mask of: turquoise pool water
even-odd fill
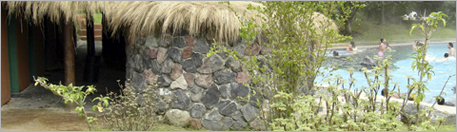
[[[435,96],[439,95],[440,92],[443,87],[446,80],[450,75],[456,74],[456,61],[453,56],[450,60],[444,61],[436,61],[442,57],[443,57],[444,53],[448,52],[447,43],[437,43],[430,45],[428,50],[426,59],[428,60],[433,67],[435,74],[430,81],[426,84],[430,91],[426,92],[424,101],[428,100]],[[417,71],[412,71],[411,66],[413,59],[406,58],[411,55],[414,51],[412,49],[412,45],[408,45],[406,46],[397,46],[391,47],[397,52],[385,53],[385,56],[390,55],[394,56],[392,61],[394,65],[390,74],[393,75],[391,82],[398,82],[400,87],[401,92],[406,92],[407,79],[403,77],[406,75],[410,75],[418,79]],[[447,95],[442,96],[447,100],[454,99],[457,97],[452,90],[453,87],[456,86],[456,77],[454,76],[449,79],[444,91]],[[356,71],[353,76],[357,80],[356,87],[367,86],[366,80],[364,76],[363,72],[357,71],[361,68],[359,67],[355,69]],[[354,54],[354,58],[363,58],[363,56],[368,56],[373,59],[373,56],[377,54],[377,50],[364,49],[363,53]],[[341,65],[339,70],[333,72],[334,75],[339,74],[346,80],[350,77],[346,69]],[[360,64],[360,59],[352,62],[348,62],[346,65],[351,65],[356,67]],[[328,63],[342,63],[334,60],[329,58]],[[342,55],[346,55],[344,50],[336,50]],[[325,78],[321,77],[319,77],[315,80],[318,82]],[[389,89],[393,88],[392,84]],[[453,41],[454,45],[457,44]],[[353,55],[352,53],[347,55]],[[347,84],[345,87],[349,86]],[[343,62],[342,65],[345,65]]]

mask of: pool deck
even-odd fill
[[[412,45],[415,40],[401,40],[399,41],[388,41],[389,45],[391,46],[395,46]],[[377,47],[379,44],[379,42],[375,41],[377,42],[355,42],[357,47],[360,48],[368,48]],[[432,44],[437,43],[447,43],[451,42],[455,44],[457,39],[442,39],[436,40],[438,39],[433,39],[431,40],[430,40]],[[333,47],[327,49],[332,50],[339,50],[347,48],[345,47],[350,43],[335,43],[334,42]],[[423,42],[425,41],[421,40],[419,41]]]

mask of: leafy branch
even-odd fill
[[[88,116],[86,112],[84,107],[86,103],[85,102],[86,97],[90,94],[92,94],[97,90],[92,85],[87,87],[87,88],[84,92],[83,88],[86,86],[74,86],[71,84],[67,86],[65,86],[61,84],[57,85],[48,83],[48,79],[43,77],[38,77],[36,80],[34,76],[35,84],[36,87],[39,84],[46,89],[50,90],[54,94],[63,98],[65,104],[72,103],[76,105],[75,111],[79,112],[78,113],[79,118],[80,117],[84,116],[90,131],[92,130],[92,128],[91,124],[93,123],[97,123],[96,118],[96,117],[97,116],[93,117]],[[102,102],[105,107],[110,103],[108,103],[109,97],[105,97],[101,96],[102,97],[97,97],[92,100],[92,102],[93,102],[97,100],[100,102],[92,107],[92,111],[99,112],[103,112]]]

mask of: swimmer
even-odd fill
[[[455,57],[451,56],[450,57],[448,53],[444,53],[444,57],[442,57],[436,61],[440,62],[450,60],[455,60]]]
[[[347,56],[340,56],[338,52],[337,51],[333,51],[333,57],[338,59],[347,60]]]
[[[339,53],[337,51],[333,51],[333,57],[336,58],[340,58]]]
[[[420,42],[417,40],[415,40],[413,44],[413,50],[417,50],[417,44]]]
[[[378,52],[378,56],[381,57],[383,56],[384,50],[386,47],[386,45],[384,43],[387,41],[383,38],[381,38],[380,40],[381,44],[380,42],[379,47],[380,51]]]
[[[354,41],[351,41],[350,45],[349,43],[346,49],[346,52],[355,53],[357,52],[357,48]]]
[[[443,57],[436,61],[445,61],[450,59],[449,56],[448,52],[447,54],[446,52],[444,55],[444,57]]]
[[[448,46],[449,51],[448,52],[449,56],[454,56],[455,58],[455,51],[453,47],[453,43],[449,43]]]
[[[386,39],[382,38],[381,37],[379,46],[385,49],[386,47]]]
[[[416,50],[420,47],[424,45],[424,44],[417,40],[415,40],[415,44],[413,46],[413,50]]]

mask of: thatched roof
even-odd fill
[[[29,20],[35,24],[39,24],[43,22],[45,16],[48,16],[52,22],[60,24],[62,18],[66,23],[71,22],[76,24],[79,14],[88,12],[91,13],[99,13],[103,11],[105,6],[112,4],[112,2],[98,1],[8,1],[6,2],[2,1],[2,5],[5,5],[9,12],[9,16],[14,14],[17,16],[21,16],[27,20]]]
[[[167,33],[171,32],[176,33],[186,29],[189,35],[197,36],[207,32],[212,32],[216,40],[227,42],[234,41],[238,38],[241,25],[240,21],[232,10],[236,11],[240,16],[246,11],[246,16],[240,18],[245,20],[255,16],[258,12],[254,10],[246,10],[246,7],[250,4],[255,7],[259,6],[264,7],[263,5],[255,2],[237,1],[230,2],[231,9],[225,4],[220,2],[204,1],[112,1],[26,1],[7,1],[6,4],[11,16],[12,13],[21,14],[26,18],[32,19],[35,24],[42,23],[45,15],[49,16],[53,22],[59,23],[59,21],[62,17],[66,22],[77,22],[78,15],[87,11],[91,13],[97,13],[104,12],[109,22],[109,26],[113,31],[122,30],[128,30],[130,37],[133,38],[137,35],[145,35],[153,33]],[[315,13],[315,16],[326,19],[316,19],[316,21],[321,21],[327,19],[324,15]],[[254,23],[261,24],[261,19],[256,19]],[[332,29],[337,29],[333,23]]]
[[[203,32],[207,31],[214,32],[215,38],[217,40],[237,40],[239,29],[241,24],[234,12],[229,8],[227,4],[223,4],[219,2],[205,1],[187,1],[183,2],[177,1],[158,1],[154,2],[144,1],[126,1],[117,3],[114,7],[109,10],[113,11],[107,11],[107,15],[111,20],[110,26],[115,30],[122,26],[129,27],[130,33],[149,34],[158,30],[162,33],[167,33],[169,29],[174,33],[180,32],[180,30],[186,30],[189,34],[194,36],[199,35]],[[230,2],[232,9],[240,14],[245,11],[248,4],[255,6],[259,6],[264,7],[261,4],[252,2],[237,1],[235,2]],[[243,18],[249,18],[254,16],[257,12],[253,10],[247,10],[246,16]],[[261,23],[260,18],[255,22]]]

